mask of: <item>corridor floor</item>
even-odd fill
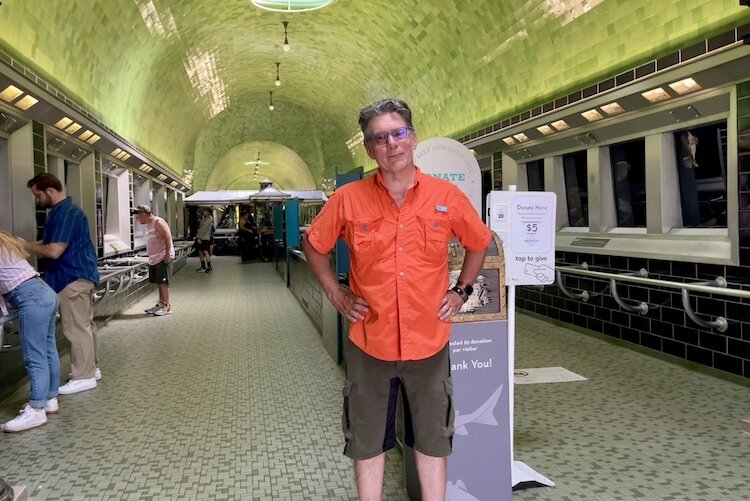
[[[340,415],[343,374],[322,348],[318,334],[270,263],[242,264],[230,257],[215,259],[213,274],[194,273],[195,259],[175,276],[172,291],[173,315],[159,318],[143,315],[143,309],[154,302],[155,292],[103,326],[98,336],[103,379],[97,389],[60,398],[60,410],[44,427],[24,433],[0,435],[0,476],[10,483],[26,485],[33,500],[341,500],[356,499],[351,462],[342,455]],[[513,497],[520,500],[749,500],[750,437],[739,430],[739,419],[750,416],[750,387],[710,376],[521,314],[518,319],[517,368],[563,366],[590,379],[582,382],[516,386],[516,457],[558,483],[556,487],[518,491]],[[406,500],[399,453],[389,454],[385,500]],[[25,400],[26,387],[0,403],[0,420],[10,419]]]

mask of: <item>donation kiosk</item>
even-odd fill
[[[453,445],[453,453],[448,457],[446,500],[508,501],[512,499],[511,460],[511,434],[509,398],[512,383],[507,350],[508,312],[506,305],[505,270],[503,244],[494,232],[481,272],[473,285],[473,293],[453,319],[450,343],[455,415]],[[415,163],[423,172],[452,182],[466,194],[479,213],[481,209],[481,176],[477,161],[465,146],[453,139],[438,138],[420,142],[415,153]],[[421,499],[413,449],[404,446],[404,465],[407,491],[411,500]],[[449,258],[450,287],[455,285],[463,263],[464,250],[458,241],[450,243]]]

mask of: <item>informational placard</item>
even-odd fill
[[[455,412],[453,450],[448,460],[448,477],[446,501],[476,500],[481,501],[508,501],[512,500],[509,406],[509,372],[506,345],[507,320],[463,324],[453,324],[450,343]]]
[[[477,211],[481,216],[482,206],[481,172],[477,160],[468,148],[458,141],[448,138],[432,138],[419,143],[414,153],[414,163],[425,173],[435,177],[449,181],[458,187],[469,199]]]
[[[496,232],[502,241],[505,255],[506,285],[548,285],[553,283],[555,278],[555,242],[556,194],[552,192],[491,191],[487,198],[489,228]]]

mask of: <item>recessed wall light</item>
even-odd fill
[[[515,144],[515,139],[514,141],[513,137],[509,136],[510,137],[503,138],[502,140],[505,144],[510,145],[511,145]]]
[[[611,116],[622,113],[625,111],[617,102],[613,102],[608,104],[601,106],[601,110],[605,112],[606,114]]]
[[[595,109],[592,109],[581,113],[582,116],[589,122],[594,122],[600,120],[604,118],[602,114],[600,113]]]
[[[176,187],[178,184],[178,182],[176,181],[172,181],[170,184],[171,186]]]
[[[142,172],[147,173],[154,169],[146,163],[143,163],[142,165],[138,167]]]
[[[67,117],[62,117],[54,126],[59,129],[65,129],[69,124],[74,123],[72,122],[74,121]]]
[[[650,102],[653,103],[659,102],[670,99],[671,97],[665,90],[660,87],[642,93],[642,96]]]
[[[544,125],[540,127],[537,127],[537,130],[541,133],[546,136],[552,134],[556,132],[553,128],[548,125]]]
[[[669,87],[673,89],[677,94],[681,95],[696,91],[702,88],[693,78],[687,78],[682,80],[675,82],[669,84]]]
[[[88,140],[93,134],[93,132],[89,130],[87,130],[85,131],[79,135],[79,139],[83,140],[84,141]]]
[[[92,136],[87,140],[86,141],[87,143],[92,144],[96,143],[99,139],[101,139],[99,135],[95,134]]]
[[[22,110],[27,110],[33,106],[38,103],[38,99],[37,99],[32,96],[28,94],[22,98],[17,102],[16,101],[15,106]]]
[[[11,102],[19,96],[23,94],[23,91],[13,85],[10,85],[4,89],[0,94],[0,98],[7,102]]]
[[[160,174],[156,177],[161,181],[163,181],[167,179],[167,176],[164,174]]]
[[[517,141],[521,142],[525,142],[529,140],[528,136],[524,133],[517,133],[519,134],[514,134],[513,136]]]
[[[121,148],[117,148],[111,152],[111,155],[117,157],[122,151],[122,149]]]
[[[570,128],[569,124],[563,120],[559,120],[554,122],[553,123],[552,121],[551,126],[558,131],[561,131],[566,130]]]
[[[79,124],[74,122],[66,128],[65,127],[65,132],[72,134],[76,133],[82,126]]]

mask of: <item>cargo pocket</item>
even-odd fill
[[[454,424],[455,414],[453,406],[453,382],[451,377],[450,377],[443,380],[444,387],[446,395],[445,427],[444,428],[443,433],[445,437],[451,437],[454,433]]]
[[[342,425],[342,431],[345,438],[346,442],[349,442],[352,437],[351,424],[349,416],[350,415],[349,411],[350,399],[353,383],[349,381],[346,381],[343,390],[343,402]]]

